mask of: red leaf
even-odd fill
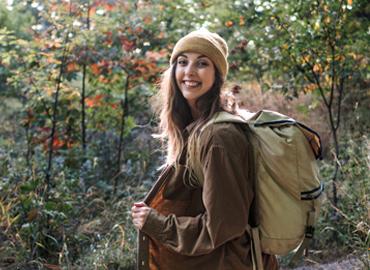
[[[163,58],[167,57],[168,53],[167,50],[163,49],[162,50],[158,52],[154,51],[147,51],[145,55],[148,58],[152,60],[158,61],[159,60],[162,58]]]
[[[107,3],[104,7],[105,10],[108,11],[112,11],[114,9],[114,5],[108,4]]]
[[[98,64],[95,63],[90,66],[93,74],[95,75],[99,75],[100,73],[100,69],[98,65]]]
[[[53,143],[53,149],[59,149],[64,146],[65,142],[64,144],[64,141],[57,139],[59,138],[54,138]]]
[[[66,68],[67,72],[72,72],[78,70],[77,66],[75,62],[71,62],[70,64],[69,62]]]
[[[87,106],[88,107],[93,107],[100,106],[102,102],[102,98],[105,96],[102,94],[97,95],[92,97],[89,97],[85,99],[85,103]]]

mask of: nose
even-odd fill
[[[190,63],[186,66],[185,71],[185,75],[190,75],[188,76],[194,75],[196,71],[195,69],[195,65],[194,65],[191,63]]]

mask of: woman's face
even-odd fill
[[[195,104],[197,99],[208,91],[212,86],[215,80],[215,67],[212,61],[207,57],[198,53],[187,52],[179,55],[177,59],[177,63],[175,75],[177,84],[181,92],[191,108],[195,110]]]

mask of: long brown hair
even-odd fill
[[[219,71],[215,67],[215,80],[210,90],[198,98],[196,102],[196,106],[199,113],[199,118],[193,119],[190,108],[186,100],[182,94],[176,82],[175,75],[177,62],[176,61],[163,73],[156,101],[156,105],[160,120],[159,126],[160,130],[160,137],[166,142],[165,146],[167,154],[166,163],[170,165],[174,165],[177,171],[178,165],[183,162],[181,159],[186,149],[186,154],[185,165],[188,169],[190,173],[190,179],[194,179],[188,184],[196,185],[196,181],[192,174],[195,170],[195,175],[199,175],[195,166],[198,162],[198,153],[196,148],[197,142],[196,138],[200,129],[206,122],[210,120],[215,113],[224,109],[221,97],[221,92],[224,81]],[[193,128],[187,131],[186,128],[191,123]]]

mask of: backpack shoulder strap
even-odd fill
[[[247,119],[241,115],[235,115],[225,111],[222,111],[217,113],[201,128],[201,132],[205,130],[205,129],[213,124],[220,123],[244,123],[244,124],[248,123],[248,119]],[[249,113],[249,115],[251,119],[254,114],[255,113]]]

